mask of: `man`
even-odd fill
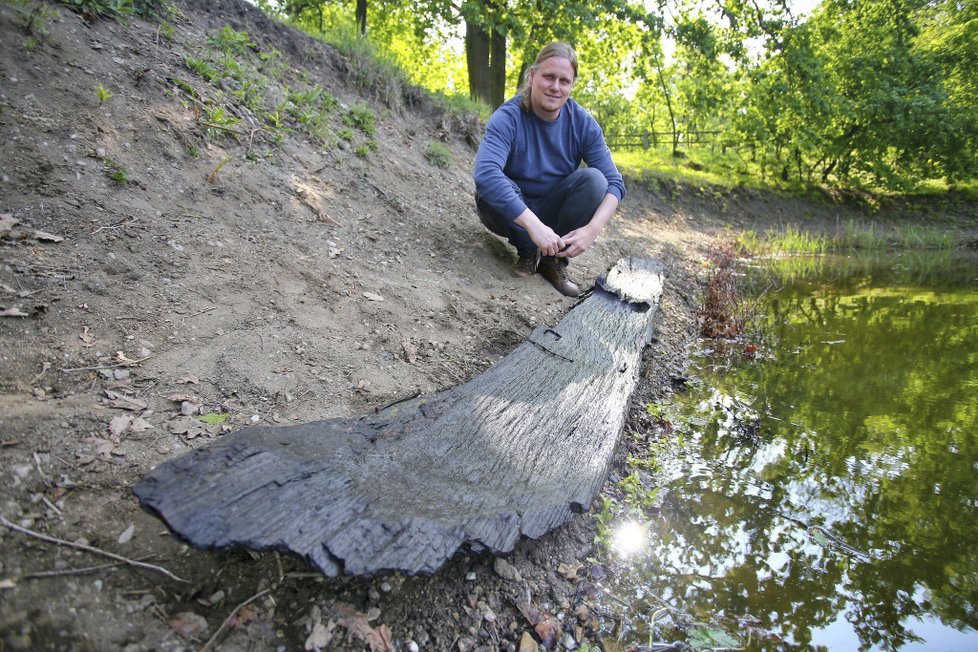
[[[567,262],[588,249],[611,218],[625,193],[622,177],[612,160],[601,129],[595,120],[569,96],[577,78],[578,62],[573,48],[565,43],[552,43],[543,48],[530,68],[522,91],[495,111],[490,119],[475,161],[476,206],[482,223],[492,232],[506,238],[517,249],[518,259],[514,271],[517,276],[526,277],[539,273],[564,295],[576,297],[581,289],[566,275]]]

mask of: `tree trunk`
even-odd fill
[[[671,96],[668,87],[664,78],[664,72],[660,61],[656,60],[657,75],[666,101],[667,110],[669,115],[672,133],[672,156],[675,157],[678,155],[678,141],[679,137],[676,119],[671,103]]]
[[[605,481],[639,375],[642,350],[651,341],[653,320],[662,288],[662,269],[650,260],[620,260],[588,297],[551,328],[538,328],[507,357],[470,382],[434,395],[396,404],[358,418],[328,420],[287,427],[249,427],[165,463],[148,473],[133,489],[143,505],[159,514],[178,535],[200,549],[239,547],[292,551],[326,574],[370,574],[389,569],[412,573],[432,573],[463,546],[504,554],[523,536],[537,538],[589,507]]]
[[[356,0],[356,21],[358,26],[359,32],[361,36],[365,35],[367,30],[367,0]]]
[[[495,30],[491,33],[490,44],[490,93],[491,99],[490,106],[495,107],[499,106],[506,100],[506,36]]]
[[[465,45],[470,95],[472,99],[484,101],[492,106],[492,91],[489,71],[491,46],[489,34],[479,25],[466,21]]]

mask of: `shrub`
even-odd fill
[[[436,141],[430,141],[425,152],[425,156],[429,162],[434,166],[443,169],[447,169],[452,162],[452,155],[450,149],[443,143]]]

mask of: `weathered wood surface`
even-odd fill
[[[133,487],[142,504],[157,513],[174,532],[198,548],[215,549],[238,546],[294,552],[326,574],[369,574],[388,569],[412,573],[433,573],[463,545],[500,553],[510,551],[521,536],[537,538],[588,507],[605,481],[638,376],[642,349],[649,343],[663,278],[659,265],[648,260],[626,259],[619,262],[585,299],[552,328],[539,328],[503,360],[465,384],[431,396],[422,397],[359,418],[326,420],[288,427],[249,427],[158,466]]]

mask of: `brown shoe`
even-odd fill
[[[538,251],[531,254],[525,255],[520,255],[513,269],[513,274],[518,277],[525,278],[531,277],[536,273],[539,259]]]
[[[566,270],[567,265],[557,258],[552,258],[549,257],[541,259],[537,271],[563,295],[571,297],[578,297],[581,293],[579,288],[568,276]]]

